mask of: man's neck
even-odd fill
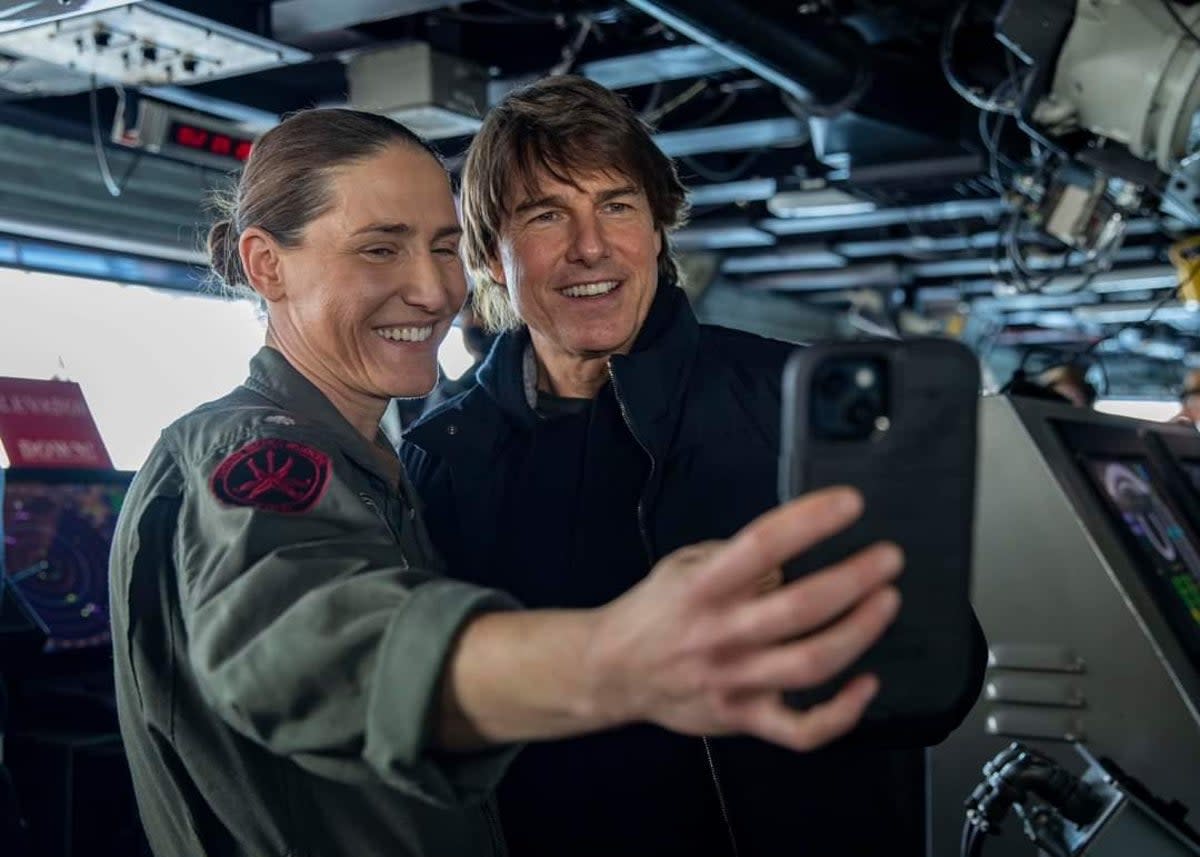
[[[540,348],[535,337],[534,352],[538,370],[537,387],[540,391],[551,393],[560,397],[589,399],[594,398],[609,380],[608,363],[610,355],[606,354],[584,357],[563,354],[544,347]]]

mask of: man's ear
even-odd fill
[[[503,288],[507,289],[506,275],[498,253],[493,253],[488,262],[488,273],[492,280]]]
[[[239,254],[249,285],[268,302],[279,301],[284,295],[286,290],[284,284],[281,269],[280,247],[274,237],[259,227],[248,227],[240,236],[238,244]]]

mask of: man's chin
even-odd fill
[[[597,359],[628,350],[627,346],[632,342],[632,337],[623,337],[610,336],[584,339],[574,343],[571,352],[585,359]]]

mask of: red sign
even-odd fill
[[[79,385],[71,382],[34,380],[0,377],[0,439],[13,467],[89,468],[112,469],[112,464]]]

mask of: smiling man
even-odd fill
[[[657,558],[694,541],[725,538],[776,502],[781,369],[792,346],[735,331],[699,325],[681,291],[667,236],[683,221],[687,192],[640,120],[620,97],[581,77],[554,77],[517,91],[491,112],[468,152],[463,174],[464,254],[476,282],[476,306],[491,328],[505,331],[477,375],[478,385],[421,420],[406,436],[402,457],[429,511],[430,528],[454,575],[511,592],[529,607],[585,607],[602,604],[640,583]],[[513,857],[613,855],[890,855],[922,854],[923,752],[841,747],[800,756],[745,738],[711,740],[673,735],[654,726],[635,726],[587,737],[529,746],[517,759],[499,790],[501,818]]]

